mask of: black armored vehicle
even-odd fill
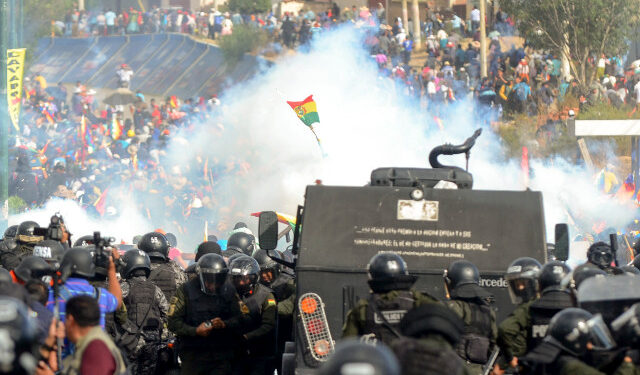
[[[368,295],[367,266],[369,259],[379,252],[396,252],[406,260],[410,273],[419,276],[414,288],[444,299],[443,272],[452,261],[462,259],[473,262],[481,272],[481,285],[488,288],[495,296],[495,306],[499,319],[506,317],[513,308],[503,276],[511,261],[522,256],[534,257],[543,263],[548,259],[542,193],[533,191],[504,191],[472,190],[473,176],[465,169],[441,165],[437,158],[441,155],[465,154],[468,163],[470,150],[480,134],[479,130],[461,145],[441,145],[432,150],[428,158],[433,169],[382,168],[372,171],[369,185],[358,187],[314,185],[306,188],[304,206],[298,207],[297,224],[293,241],[294,264],[297,283],[298,310],[295,314],[295,344],[289,344],[283,359],[284,375],[313,373],[313,369],[326,359],[333,347],[333,340],[339,339],[346,314],[359,299]],[[275,248],[273,224],[276,218],[266,219],[260,221],[260,246],[268,250]],[[557,257],[566,259],[566,246],[556,243],[556,252],[565,252]],[[560,225],[565,231],[557,231],[566,243],[566,225]],[[324,313],[315,311],[324,305]]]

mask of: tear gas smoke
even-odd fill
[[[271,210],[294,214],[297,205],[302,203],[305,187],[318,179],[330,185],[365,185],[372,170],[381,166],[428,167],[427,154],[434,147],[445,142],[460,143],[482,124],[470,100],[459,100],[440,115],[445,129],[439,129],[432,114],[401,92],[390,79],[379,77],[377,66],[364,48],[362,33],[347,26],[323,34],[314,41],[308,52],[283,58],[268,70],[248,82],[231,87],[221,98],[222,104],[206,123],[198,124],[195,130],[173,133],[171,143],[161,161],[165,169],[188,178],[202,178],[203,171],[196,166],[207,160],[214,174],[212,199],[222,207],[210,221],[217,224],[209,231],[224,239],[236,221],[245,221],[254,229],[258,220],[246,220],[251,212]],[[556,222],[567,222],[567,212],[580,216],[587,221],[606,220],[610,226],[624,226],[633,216],[633,210],[619,206],[596,191],[592,176],[585,170],[562,160],[543,163],[532,161],[531,189],[543,191],[548,234]],[[505,161],[499,137],[486,129],[471,152],[470,169],[474,176],[476,189],[523,190],[519,161]],[[81,210],[54,201],[42,213],[36,211],[36,219],[43,225],[54,211],[60,210],[74,233],[85,234],[100,229],[107,235],[128,239],[148,228],[143,214],[127,211],[126,204],[119,206],[120,218],[112,222],[93,222],[82,217]],[[312,133],[298,119],[285,101],[300,101],[310,94],[314,94],[321,122],[315,126],[327,155],[323,157]],[[444,164],[464,166],[464,156],[442,158]],[[194,247],[202,237],[180,240],[186,251]],[[35,215],[33,211],[23,217]]]

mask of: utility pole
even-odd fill
[[[11,29],[9,20],[13,24],[12,20],[9,19],[9,4],[8,0],[0,0],[0,210],[0,229],[4,230],[8,225],[8,129],[10,121],[8,110],[7,93],[7,51],[9,40],[9,34]]]
[[[487,56],[486,27],[486,5],[485,0],[480,0],[480,8],[479,6],[480,14],[480,52],[481,74],[481,78],[487,77],[488,73],[487,68]]]

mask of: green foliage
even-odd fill
[[[577,119],[582,120],[617,120],[640,119],[640,111],[636,111],[635,113],[631,113],[633,110],[633,106],[623,106],[619,109],[605,102],[601,102],[586,109],[578,114]]]
[[[240,61],[246,53],[250,53],[254,52],[260,47],[264,46],[268,40],[267,34],[262,30],[244,25],[234,25],[232,35],[223,36],[220,41],[219,44],[228,65],[233,65]]]
[[[271,0],[229,0],[228,5],[229,10],[233,12],[238,12],[242,14],[265,13],[271,9]]]
[[[25,211],[27,207],[27,205],[24,200],[17,196],[10,196],[8,199],[8,205],[9,215],[13,215],[21,213]]]
[[[524,0],[503,0],[499,3],[505,11],[515,16],[518,28],[522,34],[532,46],[553,51],[559,54],[569,55],[572,74],[583,87],[587,87],[593,78],[595,72],[588,69],[588,59],[592,56],[619,54],[626,49],[625,42],[632,33],[632,27],[637,21],[636,13],[640,5],[640,0],[538,0],[534,1]]]
[[[51,20],[63,21],[66,12],[73,9],[73,4],[77,1],[73,0],[49,0],[45,1],[39,0],[22,0],[24,8],[24,39],[27,44],[34,42],[40,37],[49,36],[51,33]]]

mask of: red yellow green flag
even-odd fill
[[[313,99],[313,95],[311,95],[302,101],[298,102],[287,101],[298,117],[305,125],[310,126],[315,123],[319,123],[319,115],[318,115],[316,103]]]

